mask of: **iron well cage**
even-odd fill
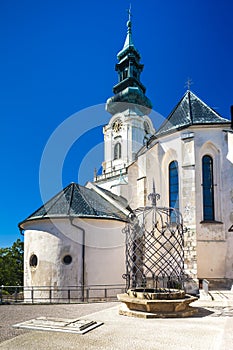
[[[133,288],[151,289],[157,291],[163,288],[178,289],[183,289],[184,277],[184,231],[182,215],[179,211],[173,208],[157,207],[156,200],[160,195],[153,193],[149,197],[152,201],[152,206],[141,207],[137,209],[130,214],[127,222],[123,231],[125,235],[126,251],[126,272],[123,276],[126,280],[126,290]]]

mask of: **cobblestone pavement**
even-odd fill
[[[214,291],[193,303],[192,306],[198,308],[198,314],[192,317],[175,319],[144,319],[122,316],[118,314],[119,302],[85,304],[51,305],[0,305],[0,350],[39,350],[43,349],[50,350],[71,349],[94,350],[123,350],[170,350],[229,350],[233,348],[233,292],[227,291]],[[84,335],[65,333],[16,329],[12,328],[14,324],[35,318],[39,316],[65,318],[78,318],[84,316],[85,320],[102,321],[103,325]]]

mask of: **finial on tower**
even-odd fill
[[[185,88],[186,86],[189,91],[190,89],[190,88],[193,83],[191,78],[189,76],[185,84]]]
[[[123,49],[123,51],[122,49],[118,55],[120,54],[126,49],[130,46],[135,46],[133,45],[132,36],[132,26],[131,17],[132,19],[131,3],[130,6],[128,10],[127,9],[128,14],[127,29],[128,27],[127,32],[127,34]]]
[[[128,22],[131,22],[132,11],[131,8],[131,2],[130,4],[130,8],[129,6],[128,13],[129,17]]]
[[[130,6],[128,10],[127,9],[128,15],[128,19],[127,23],[128,31],[128,35],[130,33],[131,35],[131,30],[132,24],[131,19],[132,17],[131,4],[130,2]]]
[[[152,206],[156,207],[157,203],[157,200],[161,199],[160,198],[160,194],[156,193],[155,187],[155,183],[153,179],[153,185],[152,194],[151,192],[148,196],[148,201],[149,199],[152,203]]]

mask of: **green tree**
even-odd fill
[[[0,248],[0,287],[1,285],[10,286],[23,285],[23,242],[19,239],[18,239],[13,243],[12,247],[2,248]]]

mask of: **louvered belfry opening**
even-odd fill
[[[148,197],[152,202],[151,206],[142,207],[137,209],[129,216],[129,220],[124,229],[126,240],[126,274],[123,276],[126,280],[126,289],[135,288],[139,288],[143,290],[150,290],[156,292],[164,288],[179,289],[183,289],[184,271],[184,231],[182,217],[179,211],[173,208],[157,207],[157,200],[160,196],[153,191]]]

